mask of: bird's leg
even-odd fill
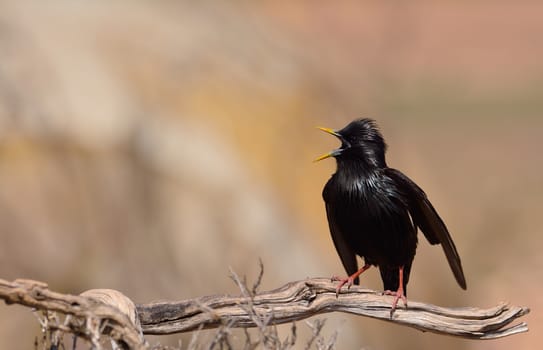
[[[407,308],[407,301],[406,297],[404,293],[403,280],[403,272],[404,268],[402,265],[399,269],[399,286],[397,291],[393,291],[387,290],[383,293],[386,295],[391,295],[395,296],[394,301],[393,301],[390,313],[390,317],[391,319],[396,308],[398,302],[400,298],[401,298],[406,308]]]
[[[350,276],[346,278],[342,278],[337,276],[334,276],[330,279],[333,281],[338,281],[340,282],[336,288],[336,298],[337,298],[342,287],[346,284],[348,289],[353,285],[355,279],[360,276],[363,272],[370,268],[371,266],[370,264],[366,264],[356,272]]]

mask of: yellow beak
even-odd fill
[[[339,152],[338,150],[334,150],[319,157],[314,160],[314,162],[317,162],[327,158],[335,156],[339,154]],[[318,127],[316,128],[337,137],[341,137],[341,135],[334,130],[330,128],[320,127]]]
[[[317,129],[318,129],[325,132],[333,135],[337,137],[341,136],[334,130],[330,128],[321,127],[317,127]]]
[[[330,153],[324,154],[315,159],[313,162],[317,162],[322,160],[333,156],[331,152]]]

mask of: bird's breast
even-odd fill
[[[355,250],[358,255],[363,256],[372,263],[381,264],[397,258],[408,260],[408,255],[414,254],[414,249],[416,245],[416,233],[409,217],[408,212],[401,199],[395,195],[394,184],[388,183],[383,179],[378,178],[369,180],[365,178],[343,179],[337,178],[331,191],[333,195],[329,199],[334,209],[335,220],[344,234],[346,240]]]

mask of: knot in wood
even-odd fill
[[[297,301],[304,301],[308,303],[308,304],[312,302],[317,296],[315,291],[306,284],[304,284],[304,286],[299,290],[295,299]]]

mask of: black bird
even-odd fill
[[[421,230],[431,245],[441,244],[452,271],[461,288],[466,289],[466,283],[459,256],[454,243],[444,223],[422,189],[399,170],[388,167],[385,160],[386,144],[375,122],[370,119],[360,119],[352,122],[342,129],[337,131],[326,128],[320,129],[337,137],[342,142],[341,147],[316,159],[318,161],[330,157],[336,157],[337,169],[325,186],[323,192],[329,226],[335,247],[348,274],[347,278],[332,278],[340,282],[337,287],[336,296],[344,285],[359,284],[359,275],[373,265],[379,268],[384,287],[385,294],[395,295],[391,310],[391,318],[400,297],[407,307],[406,289],[417,245],[417,229]],[[364,266],[358,270],[356,254],[364,259]]]

